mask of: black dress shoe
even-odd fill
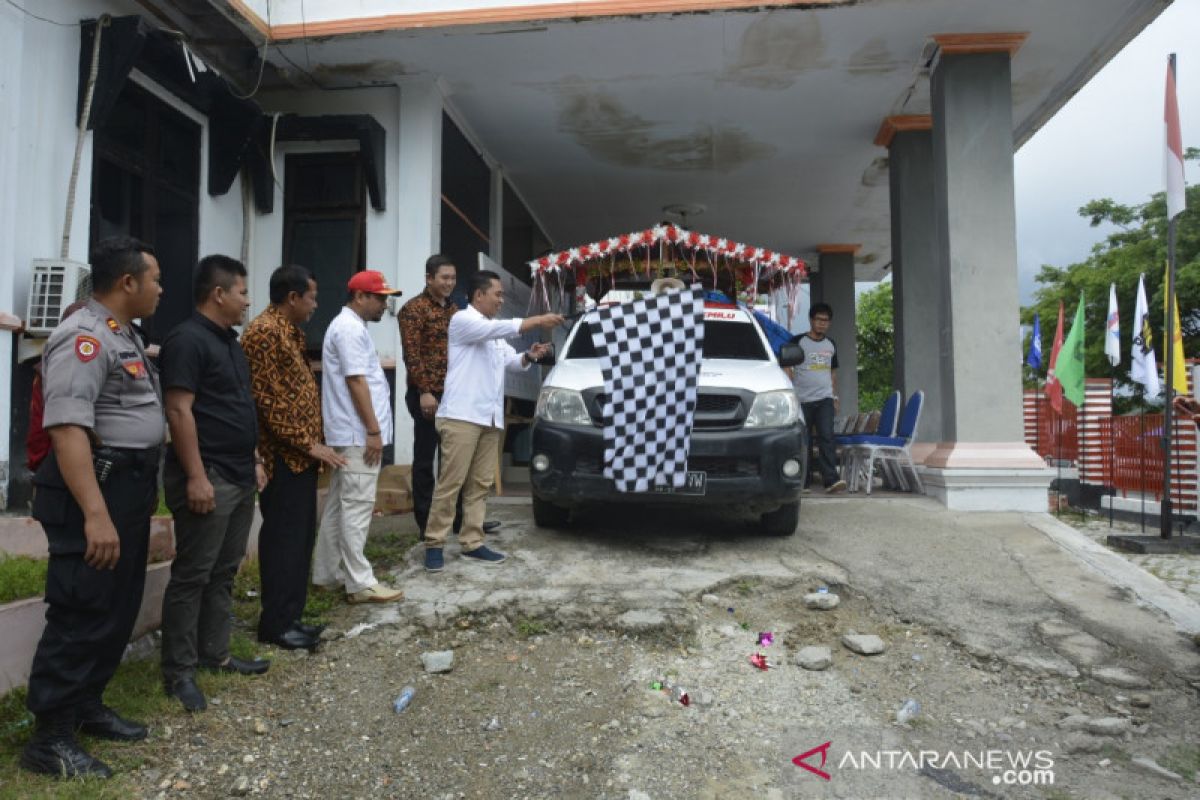
[[[165,688],[167,695],[177,698],[188,712],[198,712],[207,709],[207,703],[203,694],[191,676],[177,680]]]
[[[29,771],[58,777],[64,779],[91,777],[109,778],[113,774],[108,766],[85,751],[74,738],[72,731],[74,723],[73,714],[69,711],[52,714],[38,715],[34,735],[23,750],[20,760],[21,767]]]
[[[298,620],[293,624],[293,628],[298,630],[314,638],[318,639],[327,626],[321,625],[308,624]]]
[[[75,722],[77,730],[89,735],[112,741],[138,741],[146,738],[148,731],[145,725],[123,718],[110,708],[97,702],[82,707],[78,710]]]
[[[314,650],[319,643],[319,639],[293,626],[277,636],[268,638],[260,637],[260,641],[272,644],[283,649],[294,650],[301,649]]]
[[[482,529],[484,533],[492,533],[500,528],[503,524],[498,520],[488,520],[482,523]]]
[[[243,660],[231,656],[224,664],[201,664],[201,668],[211,672],[228,673],[234,673],[244,675],[259,675],[267,672],[271,664],[270,660],[264,659]]]

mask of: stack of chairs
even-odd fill
[[[847,481],[850,491],[857,491],[861,483],[865,483],[867,495],[872,492],[875,463],[879,462],[886,482],[904,491],[925,492],[911,457],[910,448],[916,433],[924,398],[923,391],[915,391],[903,408],[903,412],[899,413],[900,395],[898,391],[891,394],[879,413],[880,423],[875,433],[839,436],[838,441],[842,448],[841,458],[843,479]]]

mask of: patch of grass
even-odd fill
[[[252,660],[258,657],[265,646],[241,631],[235,629],[231,633],[229,647],[231,656],[237,658],[245,660]]]
[[[25,556],[7,556],[0,553],[0,604],[12,602],[16,600],[41,596],[44,591],[48,561]]]
[[[171,512],[166,503],[164,491],[160,488],[158,495],[158,504],[153,516],[172,516]]]
[[[1101,758],[1108,758],[1115,762],[1123,765],[1127,765],[1131,762],[1132,758],[1126,751],[1114,745],[1110,744],[1103,746],[1099,752]]]
[[[517,621],[515,628],[518,635],[524,638],[530,638],[534,636],[543,635],[547,633],[548,629],[545,623],[538,619],[526,618],[522,618]]]
[[[150,725],[150,739],[142,743],[115,743],[84,736],[80,740],[88,751],[109,765],[115,773],[111,780],[65,781],[24,772],[18,768],[19,755],[33,730],[33,718],[25,709],[25,689],[16,689],[0,697],[0,800],[66,800],[123,800],[139,795],[129,775],[143,766],[159,767],[164,741],[160,737],[164,726],[181,727],[189,717],[176,700],[163,693],[159,658],[151,658],[127,661],[120,665],[105,694],[105,702],[124,716]],[[244,676],[201,671],[196,678],[205,696],[235,697],[249,685]],[[259,645],[236,630],[231,639],[231,650],[234,656],[253,659],[258,653]],[[272,664],[272,676],[293,668],[288,662]]]
[[[364,555],[376,569],[385,570],[402,562],[408,551],[418,540],[418,534],[389,531],[369,536],[364,548]]]
[[[258,559],[248,559],[242,566],[235,578],[232,591],[233,597],[233,613],[242,624],[249,625],[256,625],[261,611],[260,599],[261,591],[261,581]]]
[[[233,589],[234,614],[242,625],[251,628],[256,628],[261,611],[261,577],[258,559],[249,559],[242,566],[235,578]],[[325,591],[309,586],[303,617],[307,621],[318,624],[328,623],[331,612],[343,602],[343,596],[340,589],[333,591]],[[232,651],[235,656],[244,657],[240,652]]]
[[[87,736],[81,740],[88,751],[112,767],[116,775],[112,780],[63,781],[24,772],[18,768],[19,755],[33,730],[32,716],[24,709],[26,691],[22,688],[8,693],[0,700],[0,799],[67,798],[87,800],[130,797],[135,794],[126,775],[146,762],[150,747],[102,741]],[[126,717],[141,721],[159,720],[166,716],[178,716],[185,712],[161,691],[161,675],[158,659],[144,659],[125,662],[118,669],[105,694],[105,701]]]
[[[26,691],[23,687],[15,689],[0,697],[0,749],[6,757],[10,754],[10,748],[15,744],[23,744],[32,728],[32,716],[25,708]]]
[[[755,579],[742,579],[736,584],[735,589],[740,596],[745,597],[751,596],[757,589],[759,581]]]
[[[342,603],[343,599],[341,591],[326,591],[310,586],[308,591],[306,604],[303,614],[304,618],[311,623],[318,624],[327,624],[332,611]]]
[[[1193,744],[1180,744],[1172,747],[1159,761],[1161,765],[1181,775],[1186,779],[1194,776],[1200,769],[1200,746]]]

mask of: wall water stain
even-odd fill
[[[557,129],[571,136],[586,150],[601,161],[627,167],[682,171],[706,171],[729,172],[751,162],[772,157],[775,146],[754,140],[745,130],[729,125],[697,124],[690,132],[661,131],[663,124],[648,120],[622,106],[616,98],[604,92],[582,90],[577,86],[564,92]]]

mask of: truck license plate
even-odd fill
[[[689,471],[686,475],[684,483],[681,487],[677,488],[666,486],[655,487],[652,491],[655,493],[702,496],[706,493],[706,472],[700,471]]]

